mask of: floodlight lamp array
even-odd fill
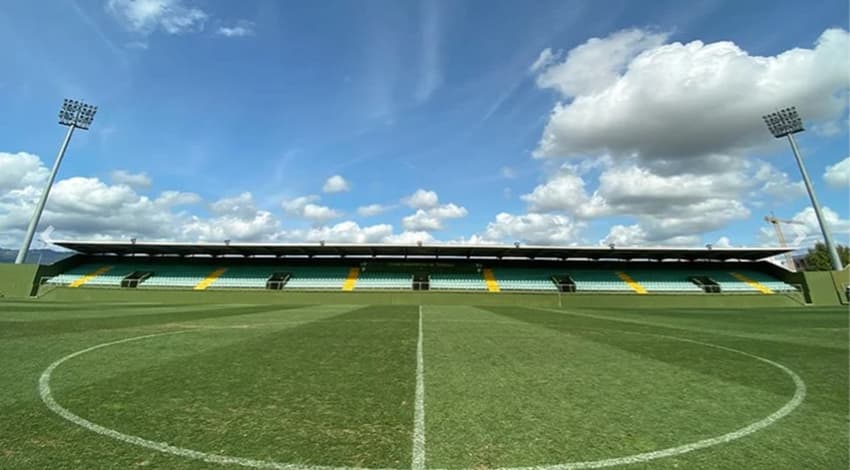
[[[790,107],[762,116],[765,123],[772,134],[777,138],[783,137],[795,133],[803,131],[804,129],[802,121],[795,107]]]
[[[97,107],[77,100],[65,99],[59,113],[59,122],[61,125],[77,127],[83,129],[89,129],[97,111]]]

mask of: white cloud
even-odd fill
[[[576,96],[589,94],[603,90],[617,82],[627,65],[641,52],[658,47],[667,39],[667,35],[636,29],[618,31],[606,38],[593,38],[571,50],[562,63],[552,65],[556,58],[549,49],[545,49],[532,67],[532,71],[540,71],[536,83],[542,88],[554,88],[565,96]]]
[[[402,219],[402,223],[405,230],[412,231],[431,231],[442,230],[443,228],[442,220],[429,214],[429,212],[421,209],[418,209],[414,214],[407,216]]]
[[[453,203],[448,203],[428,210],[429,214],[430,214],[441,219],[453,219],[465,217],[468,213],[467,209],[461,206],[458,206]]]
[[[203,201],[198,194],[171,190],[148,196],[125,184],[110,185],[96,178],[73,177],[56,182],[42,220],[42,226],[53,225],[56,229],[53,239],[125,240],[132,238],[149,241],[252,241],[329,242],[376,243],[380,242],[409,243],[434,241],[433,236],[426,232],[407,231],[396,234],[388,223],[362,226],[352,221],[343,221],[330,226],[288,229],[270,212],[258,208],[250,191],[219,199],[207,205],[211,216],[205,217],[192,213]],[[24,230],[46,179],[47,169],[37,156],[25,153],[14,154],[0,153],[0,246],[15,247],[21,243]],[[293,199],[283,204],[283,209],[315,222],[323,222],[341,215],[337,211],[315,204],[321,199],[316,194]],[[464,209],[450,203],[435,209],[439,217],[451,217],[465,213]]]
[[[638,225],[624,225],[618,224],[611,227],[607,236],[600,241],[601,244],[609,245],[613,244],[617,246],[637,246],[645,243],[647,238],[646,232]]]
[[[433,242],[435,239],[431,233],[424,231],[405,231],[398,234],[386,236],[381,242],[388,243],[407,244],[426,243]]]
[[[599,242],[603,245],[614,245],[620,247],[651,246],[692,246],[699,245],[701,241],[701,237],[697,235],[679,235],[666,238],[659,238],[655,237],[646,231],[639,225],[615,225],[610,230],[608,235]]]
[[[567,169],[563,168],[556,175],[543,184],[536,186],[531,193],[520,196],[520,199],[529,204],[529,211],[537,212],[566,211],[575,215],[588,215],[597,209],[591,207],[590,198],[587,194],[584,179]]]
[[[295,230],[289,231],[284,234],[283,238],[294,241],[309,241],[313,242],[324,241],[331,243],[376,243],[381,241],[392,235],[393,227],[387,224],[380,224],[363,227],[352,221],[344,221],[332,226],[316,227],[306,230]]]
[[[245,192],[236,197],[224,198],[220,199],[210,204],[210,208],[211,212],[219,216],[227,216],[239,219],[251,219],[258,211],[253,199],[253,195],[249,192]]]
[[[178,238],[187,240],[208,241],[216,241],[220,242],[224,240],[243,241],[274,240],[281,234],[280,224],[269,211],[257,211],[252,214],[223,215],[209,219],[203,219],[196,216],[191,217],[180,225]]]
[[[551,48],[546,48],[541,52],[536,60],[532,64],[529,68],[529,72],[535,73],[547,67],[559,59],[558,55],[554,53]]]
[[[805,187],[802,181],[791,182],[788,174],[780,171],[771,165],[761,161],[757,171],[752,176],[753,182],[760,185],[753,196],[767,195],[774,201],[790,201],[802,197],[806,195]]]
[[[319,224],[323,224],[331,220],[341,217],[343,213],[325,206],[314,204],[320,200],[318,195],[300,196],[283,202],[282,207],[286,213],[292,216],[302,218]]]
[[[503,178],[508,179],[513,179],[517,177],[516,171],[512,168],[508,166],[503,166],[500,171]]]
[[[490,222],[483,232],[467,240],[472,243],[512,243],[517,241],[528,244],[555,245],[567,245],[575,243],[584,224],[575,222],[568,217],[561,215],[532,213],[521,215],[515,215],[503,212],[498,214],[493,222]]]
[[[357,208],[357,214],[363,217],[372,217],[383,213],[393,208],[389,206],[378,204],[369,204],[371,205],[361,206]]]
[[[802,232],[804,235],[797,240],[791,240],[795,245],[804,246],[813,245],[814,243],[823,239],[816,215],[812,207],[807,207],[793,216],[791,220],[801,223],[804,228]],[[836,242],[844,245],[848,245],[848,236],[850,236],[850,220],[841,218],[835,211],[828,207],[823,207],[822,212],[828,226]]]
[[[418,189],[412,194],[402,199],[402,202],[410,207],[417,209],[428,209],[437,206],[439,203],[439,199],[437,193],[430,190]]]
[[[733,246],[729,237],[724,236],[720,236],[712,245],[713,247],[718,248],[730,248]]]
[[[149,188],[151,185],[151,178],[145,173],[133,173],[123,170],[115,170],[110,175],[111,179],[114,184],[121,184],[136,188]]]
[[[827,184],[833,187],[840,188],[845,188],[850,186],[850,156],[833,165],[829,165],[826,169],[823,177]]]
[[[231,26],[221,26],[216,30],[216,34],[230,38],[250,36],[254,34],[254,24],[251,22],[242,20]]]
[[[529,204],[530,212],[564,212],[580,219],[592,219],[611,216],[625,216],[637,218],[639,224],[632,226],[619,225],[612,228],[607,238],[620,243],[638,244],[681,243],[694,240],[696,234],[718,229],[731,222],[747,218],[751,214],[741,201],[746,191],[762,181],[752,177],[751,165],[744,162],[724,174],[686,174],[663,176],[632,164],[607,168],[600,174],[597,188],[592,194],[588,194],[585,181],[567,165],[548,181],[536,187],[532,192],[520,197]]]
[[[48,169],[43,166],[38,156],[24,152],[19,152],[15,154],[0,152],[0,192],[18,189],[22,189],[34,185],[41,185],[45,183],[49,175]]]
[[[812,121],[834,120],[846,109],[847,71],[850,66],[850,35],[840,28],[824,31],[813,49],[796,48],[771,57],[752,56],[731,42],[703,43],[698,41],[657,45],[659,38],[644,32],[627,32],[639,38],[622,47],[622,32],[601,40],[591,41],[571,51],[564,62],[542,70],[538,78],[541,85],[559,90],[570,101],[558,103],[554,108],[535,153],[539,157],[576,156],[609,153],[616,159],[636,157],[658,171],[676,172],[686,168],[696,172],[707,166],[722,166],[713,157],[734,156],[771,141],[760,117],[782,103],[795,104],[803,116]],[[561,72],[571,69],[575,54],[594,52],[580,63],[588,65],[591,59],[611,54],[611,61],[602,60],[601,70],[588,66],[589,71],[570,75]],[[643,51],[631,59],[632,52]],[[620,58],[627,58],[620,68]],[[630,49],[629,44],[642,45]]]
[[[107,0],[106,9],[130,31],[147,34],[159,29],[169,34],[179,34],[202,31],[209,15],[199,8],[186,6],[182,0]]]
[[[323,192],[327,193],[331,193],[346,192],[350,190],[350,185],[348,181],[340,175],[333,175],[327,179],[322,188]]]
[[[308,204],[304,207],[302,217],[309,220],[319,223],[324,223],[330,220],[338,218],[342,216],[342,213],[326,206],[322,206],[314,204]]]
[[[306,196],[302,196],[292,199],[283,201],[281,205],[285,212],[291,215],[298,215],[302,212],[304,207],[309,203],[313,203],[319,201],[321,198],[317,195],[310,195]]]
[[[824,239],[815,213],[812,207],[807,207],[794,215],[786,222],[780,222],[780,226],[787,245],[791,247],[798,247],[807,248]],[[823,207],[823,214],[835,242],[844,245],[850,245],[850,220],[841,218],[835,211],[828,207]],[[778,242],[776,232],[772,225],[765,224],[759,228],[758,239],[761,244],[771,246],[777,246]]]
[[[407,216],[402,219],[403,227],[409,231],[431,231],[442,230],[444,226],[443,222],[447,219],[453,219],[462,218],[468,215],[468,211],[463,207],[450,203],[426,209],[418,209],[414,214]]]

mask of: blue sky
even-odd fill
[[[100,107],[92,130],[75,135],[42,226],[53,225],[61,237],[273,241],[446,241],[656,245],[716,243],[738,245],[773,244],[772,232],[762,219],[769,212],[800,222],[786,229],[804,245],[818,235],[789,150],[760,127],[759,115],[787,105],[799,106],[810,130],[799,137],[810,172],[839,238],[846,242],[848,230],[847,2],[694,2],[438,1],[218,2],[198,0],[95,0],[82,2],[12,2],[0,10],[0,59],[6,66],[0,81],[0,172],[0,232],[0,247],[18,244],[31,207],[64,132],[53,120],[63,97],[83,99]],[[717,136],[704,143],[698,134]]]

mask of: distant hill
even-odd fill
[[[73,255],[73,252],[62,252],[46,249],[34,249],[29,252],[27,257],[26,262],[30,263],[51,264]],[[17,255],[17,250],[6,249],[0,248],[0,263],[13,263]]]

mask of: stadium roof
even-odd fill
[[[91,255],[203,256],[282,257],[330,257],[347,258],[351,257],[384,258],[474,258],[549,259],[566,259],[669,260],[742,260],[755,261],[792,251],[792,248],[714,248],[704,247],[692,248],[670,247],[592,247],[509,245],[423,244],[342,244],[320,243],[279,244],[245,243],[208,243],[93,241],[53,241],[57,245],[81,253]]]

